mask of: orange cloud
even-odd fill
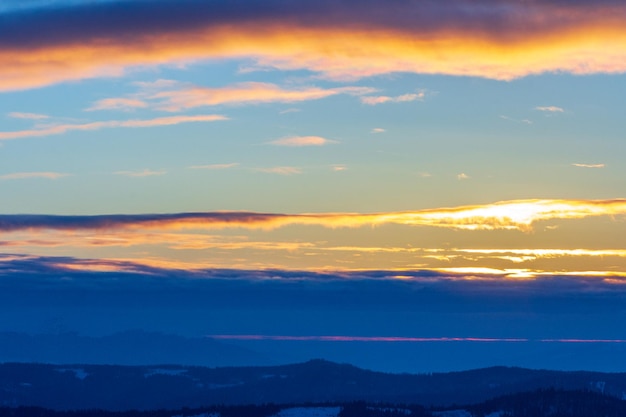
[[[572,166],[586,168],[605,168],[606,165],[604,164],[591,164],[577,163],[573,163]]]
[[[336,143],[336,141],[331,140],[318,136],[293,136],[279,139],[269,142],[269,144],[280,146],[296,147],[313,146],[321,146],[329,144]]]
[[[77,216],[32,215],[0,215],[0,230],[5,231],[53,229],[60,230],[83,230],[146,229],[178,229],[182,228],[199,229],[216,229],[232,227],[255,229],[272,229],[289,225],[316,225],[330,228],[374,226],[388,224],[440,227],[464,230],[510,230],[529,231],[536,222],[560,219],[579,219],[601,216],[626,216],[626,199],[614,199],[612,200],[515,200],[498,202],[490,204],[400,212],[370,213],[314,213],[294,214],[239,212],[213,212],[121,215]],[[299,169],[292,167],[266,168],[263,172],[287,175],[300,173]]]
[[[154,94],[149,98],[159,100],[158,108],[169,111],[178,111],[190,108],[228,104],[234,105],[268,103],[288,103],[320,99],[340,94],[359,95],[371,93],[376,90],[366,87],[345,87],[330,89],[324,89],[316,87],[310,87],[291,89],[286,89],[270,83],[252,82],[247,82],[219,88],[195,87],[170,91],[164,91]]]
[[[126,120],[122,121],[118,120],[97,122],[78,124],[67,124],[51,125],[28,130],[4,132],[0,132],[0,141],[26,138],[33,137],[42,137],[63,134],[72,131],[90,131],[108,128],[133,128],[163,126],[195,122],[211,122],[215,121],[228,120],[227,117],[219,115],[197,115],[195,116],[176,116],[139,120]]]
[[[393,97],[387,96],[365,96],[360,99],[363,104],[374,105],[386,103],[394,103],[409,102],[417,100],[423,100],[425,96],[425,92],[420,92],[416,94],[415,93],[407,94],[402,95]]]
[[[138,108],[144,108],[148,106],[147,103],[141,100],[128,98],[106,98],[108,99],[103,99],[96,102],[90,107],[85,111],[108,110],[130,110]]]
[[[474,76],[503,80],[549,72],[567,72],[575,74],[622,73],[626,71],[626,6],[619,2],[602,1],[585,5],[578,2],[530,2],[494,1],[403,2],[392,5],[374,2],[364,3],[345,0],[312,5],[296,2],[287,6],[271,1],[237,8],[224,2],[191,2],[177,9],[179,19],[170,19],[175,2],[160,2],[157,8],[149,1],[126,8],[112,8],[110,13],[93,13],[87,4],[70,10],[75,16],[71,26],[60,13],[23,13],[16,17],[16,24],[6,28],[0,50],[0,62],[11,63],[0,67],[0,90],[14,90],[39,87],[66,81],[123,75],[127,69],[176,63],[187,63],[216,59],[253,59],[255,66],[287,70],[307,69],[331,78],[349,79],[396,72]],[[32,28],[26,34],[22,27]]]

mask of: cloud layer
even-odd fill
[[[107,3],[87,3],[35,10],[8,12],[0,16],[0,62],[12,62],[0,67],[0,91],[33,88],[72,80],[121,75],[130,68],[218,59],[252,59],[255,67],[286,69],[307,69],[332,78],[354,78],[397,72],[478,76],[505,80],[546,72],[569,72],[577,74],[626,72],[626,5],[608,0],[593,2],[482,0],[471,2],[456,0],[446,2],[422,1],[365,2],[354,0],[308,2],[250,1],[151,0],[139,2],[127,0]]]
[[[516,200],[497,202],[492,204],[420,210],[410,212],[364,213],[309,213],[299,214],[236,212],[208,212],[161,214],[66,216],[44,215],[0,215],[0,231],[39,230],[109,230],[132,229],[178,229],[182,228],[215,229],[232,227],[258,229],[272,229],[289,225],[314,225],[332,228],[374,226],[388,224],[441,227],[465,230],[512,230],[529,231],[534,223],[541,221],[565,219],[578,219],[601,216],[626,216],[626,199],[614,199],[612,200]],[[282,174],[295,174],[301,172],[294,167],[273,167],[263,172]]]

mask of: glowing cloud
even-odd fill
[[[560,107],[554,106],[538,106],[534,108],[536,110],[544,112],[555,113],[563,113],[564,111],[564,109]]]
[[[315,146],[321,146],[329,144],[336,143],[336,141],[331,140],[318,136],[292,136],[288,137],[279,139],[269,142],[269,144],[280,146],[296,147]]]
[[[0,141],[26,138],[33,137],[42,137],[63,134],[72,131],[91,131],[109,128],[137,128],[161,126],[175,125],[183,123],[202,122],[208,122],[228,120],[227,117],[219,115],[198,115],[196,116],[175,116],[141,120],[127,120],[121,121],[117,120],[109,121],[95,122],[80,124],[67,124],[51,125],[27,130],[7,132],[0,132]]]
[[[90,107],[85,111],[108,110],[130,110],[140,108],[144,108],[148,106],[148,104],[142,100],[126,98],[109,98],[107,99],[103,99],[96,102]]]
[[[72,80],[123,75],[126,69],[175,63],[188,63],[211,59],[253,59],[253,67],[285,69],[307,69],[332,78],[355,78],[397,72],[475,76],[504,80],[547,72],[567,72],[578,74],[626,72],[626,5],[616,1],[575,2],[492,0],[432,2],[410,1],[396,3],[349,0],[312,2],[269,0],[242,5],[224,0],[204,2],[190,0],[127,1],[96,3],[91,2],[41,10],[10,12],[3,19],[0,47],[0,62],[11,62],[0,68],[0,91],[39,87]]]
[[[419,100],[423,100],[425,96],[425,92],[421,92],[416,94],[406,94],[394,97],[386,96],[369,96],[361,97],[360,99],[363,104],[372,105],[387,103],[394,103],[409,102]]]
[[[572,166],[586,168],[605,168],[606,165],[604,164],[590,164],[576,163],[572,163]]]
[[[307,336],[271,335],[207,335],[204,337],[220,340],[257,340],[280,341],[307,341],[330,342],[360,342],[393,343],[416,343],[439,342],[528,342],[530,339],[522,338],[510,338],[448,337],[404,337],[382,336],[347,336],[343,335],[325,336],[321,335]]]
[[[163,91],[148,97],[157,101],[157,108],[168,111],[178,111],[197,107],[222,105],[226,104],[235,105],[269,103],[288,103],[322,99],[328,97],[340,94],[359,95],[370,93],[376,90],[366,87],[345,87],[330,89],[325,89],[314,87],[310,87],[294,89],[286,89],[270,83],[249,82],[218,88],[196,87],[170,91]]]
[[[427,209],[409,212],[394,212],[365,214],[359,213],[319,213],[289,214],[242,212],[213,212],[158,214],[74,216],[34,215],[0,215],[0,231],[35,230],[44,229],[73,230],[156,229],[184,228],[211,229],[234,227],[257,229],[272,229],[289,225],[314,225],[332,228],[373,226],[388,224],[440,227],[467,230],[510,230],[529,231],[535,222],[559,219],[578,219],[601,216],[626,216],[626,198],[612,200],[513,200],[484,205],[464,206],[449,208]],[[261,170],[265,172],[286,175],[297,174],[301,172],[297,167],[275,167]]]

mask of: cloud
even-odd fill
[[[233,168],[239,166],[239,163],[229,163],[225,164],[218,164],[200,165],[196,165],[188,167],[190,169],[195,169],[216,170],[220,170]]]
[[[604,164],[590,164],[576,163],[572,163],[572,165],[576,167],[589,168],[604,168],[607,166]]]
[[[373,128],[371,131],[371,133],[375,134],[379,133],[383,133],[386,132],[386,129],[380,128]]]
[[[536,110],[544,112],[555,113],[563,113],[564,111],[564,109],[560,107],[554,106],[538,106],[534,108]]]
[[[423,100],[425,96],[425,92],[420,92],[416,94],[406,94],[398,96],[393,97],[387,96],[364,96],[360,98],[361,102],[368,105],[376,105],[386,103],[394,103],[409,102],[419,100]]]
[[[318,136],[292,136],[279,139],[269,142],[269,144],[280,146],[294,147],[317,146],[323,146],[329,144],[338,143],[335,141],[331,140]]]
[[[16,112],[11,112],[7,115],[12,118],[22,119],[33,120],[41,120],[48,119],[50,116],[43,114],[32,113]]]
[[[175,90],[158,92],[148,98],[157,101],[156,107],[162,110],[171,111],[180,111],[186,109],[206,106],[272,103],[289,103],[321,99],[340,94],[359,95],[371,93],[374,89],[367,87],[345,87],[329,89],[324,89],[316,87],[310,87],[286,89],[275,84],[256,82],[246,82],[218,88],[201,87],[197,86]]]
[[[346,171],[348,168],[346,165],[342,164],[336,164],[331,166],[332,170],[336,172]]]
[[[527,119],[517,119],[504,115],[500,115],[499,117],[504,120],[505,120],[517,123],[529,124],[529,125],[533,123],[531,120]]]
[[[626,5],[613,1],[586,2],[489,0],[436,2],[432,1],[368,2],[349,0],[311,2],[270,0],[244,4],[223,0],[204,2],[196,0],[122,0],[114,2],[85,2],[49,8],[8,11],[2,15],[0,38],[0,62],[12,62],[0,69],[0,90],[15,90],[40,87],[67,81],[124,75],[129,69],[221,59],[251,60],[254,67],[288,70],[306,69],[333,79],[350,79],[397,72],[474,76],[505,80],[541,73],[566,72],[575,74],[622,73],[626,71],[625,27]]]
[[[108,98],[97,101],[90,107],[86,109],[86,111],[107,110],[131,110],[139,108],[144,108],[149,105],[145,102],[139,99],[123,98]]]
[[[145,170],[137,171],[118,171],[114,174],[119,175],[131,177],[141,177],[158,176],[165,175],[167,171],[160,170],[162,171],[156,171],[148,169],[143,169]]]
[[[296,108],[288,108],[290,109],[283,110],[279,112],[279,114],[283,114],[296,113],[301,111],[300,109]]]
[[[71,175],[66,173],[52,172],[19,172],[17,173],[12,173],[8,174],[0,175],[0,180],[8,180],[31,179],[35,178],[46,179],[50,179],[54,180]]]
[[[312,341],[323,342],[357,342],[380,343],[421,343],[444,342],[474,342],[485,343],[494,342],[501,343],[528,342],[531,340],[524,338],[483,338],[461,337],[399,337],[377,336],[348,336],[340,335],[326,336],[322,335],[302,336],[280,335],[264,335],[258,334],[252,335],[248,334],[244,335],[240,334],[234,335],[206,335],[206,337],[218,340],[234,340],[241,341],[260,340],[283,341],[297,341],[308,342]],[[626,340],[611,340],[611,342],[618,343],[626,343]],[[609,340],[597,342],[599,343],[606,342]]]
[[[607,200],[516,200],[497,202],[492,204],[429,209],[401,212],[361,213],[309,213],[297,214],[242,212],[207,212],[160,214],[75,216],[35,215],[0,215],[0,231],[7,232],[23,230],[113,230],[136,229],[217,229],[226,228],[273,229],[290,225],[312,225],[333,228],[374,226],[388,224],[439,227],[463,230],[508,230],[529,231],[534,223],[551,220],[580,219],[603,216],[626,216],[626,199]],[[300,169],[292,167],[275,167],[258,170],[264,172],[287,175],[301,173]]]
[[[43,285],[48,290],[60,287],[89,287],[93,288],[112,287],[144,290],[148,288],[180,288],[184,286],[191,289],[210,288],[231,291],[235,288],[248,288],[249,282],[264,283],[274,288],[289,285],[289,289],[298,286],[312,297],[321,296],[327,303],[330,289],[339,285],[343,295],[347,287],[358,286],[359,298],[370,297],[378,302],[383,301],[382,296],[392,305],[400,303],[415,305],[415,297],[420,296],[410,291],[408,298],[406,290],[412,287],[422,289],[426,287],[437,288],[441,291],[456,294],[455,301],[462,293],[473,298],[482,293],[490,296],[513,295],[523,297],[554,294],[559,296],[588,293],[599,297],[604,292],[612,297],[626,293],[626,274],[605,272],[575,273],[551,273],[537,276],[534,280],[518,279],[516,270],[501,270],[489,268],[460,268],[413,270],[311,270],[266,269],[262,270],[213,268],[191,263],[171,263],[154,259],[140,259],[133,261],[121,259],[84,259],[68,257],[43,257],[24,255],[2,255],[0,257],[0,284],[7,282],[12,291],[25,287]],[[436,294],[428,292],[423,295],[430,298]],[[141,286],[135,286],[141,278]],[[614,302],[622,302],[620,297]]]
[[[457,179],[460,180],[466,180],[470,178],[467,174],[463,173],[461,173],[457,175]]]
[[[287,166],[275,166],[277,167],[265,168],[261,168],[257,169],[259,172],[275,174],[284,175],[288,175],[301,174],[302,170],[300,168]]]
[[[150,119],[136,120],[118,120],[94,122],[79,124],[62,124],[45,126],[27,130],[4,132],[0,132],[0,141],[26,138],[33,137],[42,137],[63,134],[72,131],[91,131],[109,128],[136,128],[162,126],[175,125],[183,123],[202,122],[208,122],[228,120],[227,117],[219,115],[196,115],[194,116],[175,116]]]

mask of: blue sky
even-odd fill
[[[624,133],[621,88],[626,81],[626,33],[623,28],[624,6],[614,1],[584,2],[482,0],[477,2],[367,2],[344,1],[301,2],[125,0],[5,2],[0,11],[0,236],[2,285],[8,290],[37,294],[29,302],[1,310],[0,330],[38,329],[39,316],[60,315],[70,329],[96,335],[137,326],[188,335],[219,334],[329,335],[362,336],[624,339],[614,324],[621,315],[626,278]],[[263,286],[249,313],[230,320],[225,309],[222,329],[191,322],[182,299],[148,319],[131,308],[135,281],[164,298],[168,292],[149,277],[161,276],[212,288],[215,272],[224,270],[237,284],[225,293],[234,300]],[[110,305],[115,320],[104,324],[99,308],[76,309],[70,296],[42,311],[39,290],[59,285],[92,295],[95,305]],[[297,316],[301,306],[277,297],[296,274],[298,289],[287,298],[322,300],[303,308],[310,312],[332,307],[333,317],[304,313],[309,323],[300,330],[277,317]],[[453,293],[486,306],[477,325],[457,326],[452,323],[470,312],[454,309]],[[356,298],[341,308],[318,292],[316,273],[332,276],[320,287]],[[127,297],[118,302],[87,284],[96,275]],[[501,296],[518,292],[515,314],[501,316]],[[415,312],[412,306],[428,299],[420,290],[436,287],[429,311]],[[358,320],[381,312],[397,326],[367,324]],[[403,313],[437,323],[439,328],[414,327]],[[380,299],[368,296],[373,272],[380,273]],[[199,289],[181,284],[190,298]],[[265,299],[280,305],[275,314]]]

